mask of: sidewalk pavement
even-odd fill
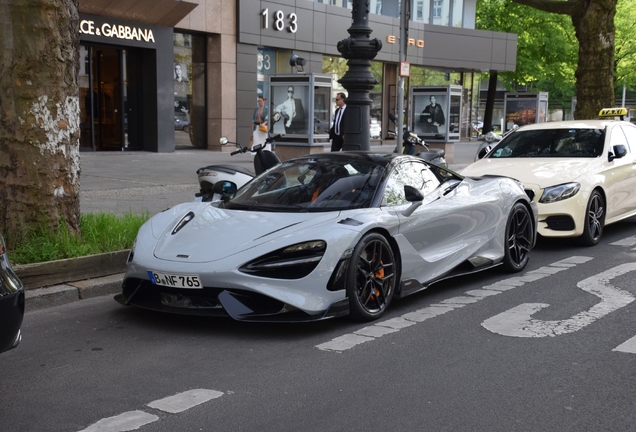
[[[193,200],[198,189],[197,169],[212,164],[225,164],[241,166],[253,171],[253,157],[250,153],[232,156],[227,152],[221,152],[193,149],[191,150],[178,150],[172,153],[128,152],[82,152],[80,165],[81,169],[80,182],[80,208],[82,213],[111,212],[119,215],[131,212],[140,214],[146,210],[152,215],[180,203]],[[449,168],[459,171],[472,161],[478,146],[478,140],[455,143],[454,156]],[[375,152],[392,152],[395,146],[395,141],[374,141],[371,150]]]
[[[176,151],[171,153],[131,152],[81,152],[80,157],[80,213],[109,212],[120,215],[130,212],[140,214],[147,211],[151,216],[177,204],[193,200],[195,193],[199,191],[196,170],[201,167],[213,164],[225,164],[241,166],[253,171],[253,156],[246,154],[231,156],[229,152],[218,152],[194,149]],[[53,286],[31,289],[26,290],[27,310],[41,309],[64,304],[96,296],[111,295],[120,292],[123,273],[116,273],[111,275],[79,281],[71,281]],[[454,157],[449,166],[452,170],[459,171],[472,162],[479,143],[475,140],[456,143],[454,147]],[[371,151],[388,153],[394,151],[395,141],[373,141]],[[125,270],[125,263],[122,262],[121,271]]]

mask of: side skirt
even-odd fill
[[[502,261],[495,262],[491,260],[484,260],[471,258],[452,270],[436,279],[422,283],[414,279],[405,280],[400,283],[400,288],[395,294],[395,298],[402,298],[423,290],[427,288],[431,285],[437,282],[456,277],[475,273],[490,269],[498,266],[502,264]],[[478,266],[474,264],[479,263]]]

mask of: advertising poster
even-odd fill
[[[433,93],[419,92],[417,94],[413,94],[412,129],[417,135],[426,135],[445,134],[448,113],[444,109],[448,106],[447,93],[441,93],[437,92]]]
[[[505,121],[506,125],[506,130],[511,130],[515,124],[519,126],[534,124],[536,121],[537,99],[531,100],[506,100],[506,117]]]
[[[288,135],[308,135],[309,95],[309,86],[305,84],[276,85],[272,85],[270,91],[272,95],[270,109],[271,113],[281,112],[282,119],[274,125],[273,133]]]

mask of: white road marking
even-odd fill
[[[616,351],[628,353],[635,353],[636,355],[636,336],[635,336],[625,342],[612,350],[612,351]]]
[[[176,414],[219,397],[225,393],[219,391],[202,389],[194,389],[155,401],[147,404],[148,407],[169,413]],[[158,420],[159,416],[139,410],[136,410],[100,420],[87,428],[79,432],[120,432],[136,430],[145,425]]]
[[[636,245],[636,236],[632,236],[609,244],[611,245],[620,246],[631,247],[635,245]]]
[[[161,399],[147,404],[149,407],[173,414],[179,413],[208,401],[219,397],[223,395],[223,393],[215,390],[195,389]]]
[[[136,430],[145,425],[153,422],[159,419],[159,417],[139,410],[128,412],[115,416],[103,419],[84,429],[79,432],[120,432]]]
[[[574,256],[526,273],[521,276],[512,277],[475,290],[468,291],[461,296],[450,298],[416,311],[407,313],[399,317],[379,322],[374,325],[363,328],[352,333],[337,337],[329,341],[316,346],[320,350],[335,352],[341,352],[352,348],[363,343],[372,341],[378,338],[398,331],[429,319],[480,301],[484,299],[544,278],[592,260],[590,257]]]
[[[319,349],[327,351],[333,351],[340,352],[352,348],[357,345],[370,341],[375,340],[373,337],[369,337],[355,334],[347,334],[342,336],[335,338],[330,341],[316,346]]]
[[[386,327],[398,330],[404,328],[408,327],[415,324],[415,322],[399,317],[398,318],[394,318],[381,322],[377,323],[376,326]]]
[[[578,331],[604,316],[625,306],[636,299],[630,293],[613,286],[608,282],[616,277],[636,270],[636,263],[626,263],[580,281],[577,286],[583,290],[599,297],[602,301],[585,311],[581,312],[566,320],[548,321],[533,319],[532,315],[542,309],[551,305],[543,303],[528,303],[520,305],[486,320],[481,325],[492,332],[506,336],[521,337],[553,337]]]
[[[364,328],[363,328],[354,332],[355,334],[365,336],[376,338],[391,333],[396,332],[399,330],[387,327],[373,326],[369,326]]]

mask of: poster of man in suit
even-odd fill
[[[447,105],[447,97],[446,93],[439,94],[435,93],[421,94],[413,95],[413,118],[414,132],[419,135],[444,134],[446,127],[446,117],[445,108]]]

